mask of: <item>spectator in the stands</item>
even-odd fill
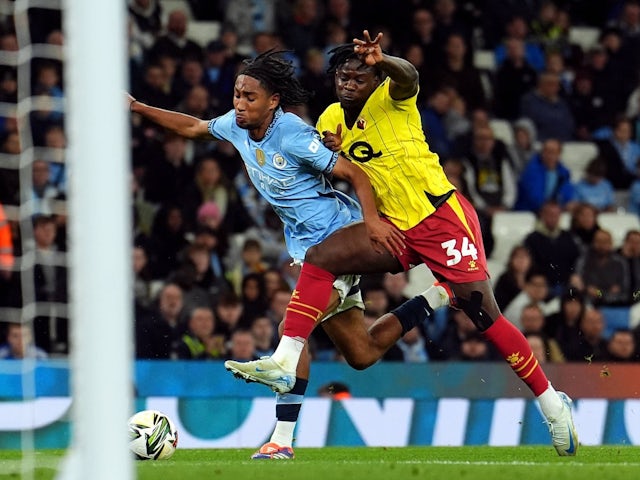
[[[575,73],[573,69],[568,67],[561,52],[555,50],[551,50],[546,55],[546,71],[557,74],[560,80],[560,88],[559,95],[566,99],[568,99],[573,89],[573,82],[575,78]]]
[[[179,100],[175,96],[171,94],[171,85],[172,79],[158,62],[149,63],[145,66],[142,81],[140,85],[133,85],[133,92],[138,100],[169,109],[174,108]]]
[[[623,242],[621,246],[617,251],[618,255],[627,263],[627,270],[629,277],[629,304],[640,302],[640,231],[636,230],[629,230],[626,234]]]
[[[224,358],[226,351],[224,336],[214,333],[215,327],[215,319],[213,311],[208,307],[197,307],[192,310],[187,322],[187,330],[173,348],[172,358],[187,360],[207,360]]]
[[[170,12],[167,20],[166,31],[164,35],[159,36],[149,52],[149,56],[152,60],[156,60],[165,55],[176,60],[178,66],[184,59],[193,58],[201,62],[204,59],[202,47],[196,42],[187,37],[188,17],[184,10],[177,9]]]
[[[627,97],[631,92],[631,88],[625,86],[629,83],[624,76],[625,69],[621,66],[611,62],[607,51],[604,46],[600,44],[596,44],[588,51],[586,69],[589,73],[593,81],[593,92],[594,98],[599,99],[603,107],[605,118],[610,122],[621,112],[625,109]]]
[[[545,316],[553,314],[559,310],[559,302],[557,297],[549,299],[549,289],[546,277],[543,273],[532,268],[526,273],[524,288],[507,306],[504,311],[506,316],[517,328],[522,329],[520,322],[522,310],[528,305],[533,304],[539,305]]]
[[[584,171],[584,175],[582,179],[576,183],[574,187],[576,196],[575,201],[591,204],[600,211],[614,211],[616,207],[613,185],[605,178],[607,171],[606,161],[602,157],[598,156],[589,162]]]
[[[560,79],[557,74],[549,72],[543,72],[538,76],[536,88],[522,96],[520,106],[520,116],[527,117],[533,121],[537,129],[540,140],[544,141],[554,138],[564,142],[574,139],[575,122],[568,103],[560,95]]]
[[[519,176],[522,172],[532,157],[539,151],[540,147],[537,137],[537,132],[535,126],[531,120],[527,118],[521,118],[513,123],[514,139],[514,144],[508,148],[513,162],[515,173]]]
[[[268,308],[268,302],[263,274],[253,272],[246,275],[242,278],[241,296],[243,307],[243,317],[250,322],[257,317],[264,316]]]
[[[508,50],[507,42],[512,39],[518,40],[523,43],[524,51],[524,57],[529,65],[537,72],[542,71],[545,67],[545,61],[544,52],[540,46],[529,38],[529,25],[522,16],[516,15],[507,22],[506,27],[506,34],[503,43],[495,48],[494,52],[497,66],[501,66],[508,56],[507,50]]]
[[[581,253],[585,252],[591,244],[596,231],[600,229],[598,222],[598,210],[592,205],[585,203],[578,203],[572,210],[569,230],[580,249]]]
[[[532,263],[531,255],[526,247],[522,245],[516,245],[511,251],[507,263],[505,271],[498,277],[494,287],[495,296],[499,307],[503,310],[523,289],[525,285],[526,274],[530,270]]]
[[[637,166],[640,159],[640,145],[632,139],[633,132],[631,123],[626,117],[620,116],[614,121],[612,135],[608,138],[597,142],[600,156],[606,161],[606,176],[615,189],[627,189],[637,177]]]
[[[518,196],[515,206],[515,210],[527,210],[535,213],[541,208],[544,202],[552,200],[558,202],[563,209],[570,209],[575,196],[574,188],[570,180],[570,172],[561,162],[562,143],[556,139],[549,139],[543,142],[541,153],[533,156],[523,171],[518,182]]]
[[[269,318],[263,315],[254,318],[251,324],[251,332],[254,338],[256,355],[260,357],[265,356],[272,355],[275,350],[276,344],[274,340],[275,333],[273,324]]]
[[[446,128],[446,115],[451,106],[451,98],[448,94],[445,88],[439,88],[430,96],[426,106],[420,110],[422,124],[426,139],[432,151],[436,153],[442,158],[446,158],[450,155],[452,146]]]
[[[508,152],[503,143],[496,142],[493,131],[490,127],[478,127],[473,130],[473,139],[471,149],[463,160],[465,175],[465,179],[470,199],[477,212],[482,230],[486,254],[490,255],[493,249],[492,224],[494,215],[499,212],[511,210],[516,200],[516,178]]]
[[[144,187],[146,200],[157,204],[178,203],[182,193],[193,177],[193,169],[188,160],[187,142],[183,137],[170,133],[166,133],[162,145],[162,153],[151,159],[145,170],[145,183]]]
[[[313,97],[308,101],[309,115],[314,122],[315,122],[326,106],[334,102],[333,84],[331,79],[326,75],[325,68],[325,58],[323,52],[319,49],[313,48],[308,50],[304,57],[304,71],[300,78],[301,83],[306,89],[315,93]]]
[[[228,350],[227,359],[231,359],[237,361],[250,361],[258,359],[255,349],[256,346],[254,338],[250,330],[246,329],[236,329],[231,334],[228,344]]]
[[[49,162],[37,159],[32,164],[32,196],[31,194],[32,205],[31,210],[33,215],[51,215],[57,212],[56,204],[58,200],[64,199],[64,195],[55,187],[51,181],[50,166]]]
[[[183,315],[183,291],[177,284],[167,283],[159,293],[157,305],[148,316],[136,319],[136,357],[140,359],[169,359],[173,348],[186,330],[186,325]]]
[[[609,231],[601,229],[595,232],[591,246],[576,262],[576,269],[577,277],[574,281],[574,285],[584,291],[591,302],[595,305],[619,305],[628,304],[630,292],[629,285],[629,276],[626,262],[614,251],[612,236]]]
[[[469,110],[481,107],[486,107],[487,101],[484,89],[482,83],[479,70],[471,63],[467,56],[468,46],[464,36],[458,33],[451,33],[447,38],[445,46],[445,57],[443,62],[434,68],[434,83],[436,88],[445,87],[452,87],[460,94]]]
[[[591,141],[594,134],[602,127],[609,123],[608,115],[600,98],[595,96],[593,89],[593,79],[590,73],[582,69],[576,73],[571,94],[568,99],[570,109],[576,124],[575,131],[576,140],[583,141]]]
[[[227,3],[225,15],[225,23],[232,25],[236,32],[238,37],[238,50],[243,54],[247,54],[251,52],[252,42],[257,34],[265,32],[276,32],[276,0],[263,0],[259,2],[255,2],[252,0],[235,0]]]
[[[620,329],[614,331],[607,342],[607,346],[608,360],[616,363],[635,362],[640,361],[640,356],[637,350],[636,340],[632,331],[628,329]]]
[[[206,85],[207,81],[202,63],[196,59],[190,58],[185,59],[177,70],[171,86],[171,91],[174,98],[181,99],[183,103],[186,96],[194,87],[198,86],[202,87]],[[180,111],[187,112],[184,108],[184,104],[180,106]]]
[[[434,16],[435,24],[434,35],[436,44],[441,49],[446,45],[453,34],[459,35],[463,38],[466,45],[470,45],[472,34],[472,19],[468,17],[465,11],[457,0],[434,0],[432,11]],[[470,54],[467,59],[470,60]]]
[[[607,343],[603,335],[605,328],[605,321],[602,312],[597,308],[591,307],[587,307],[584,311],[579,323],[579,328],[575,335],[568,339],[567,343],[562,345],[564,355],[567,361],[583,362],[592,363],[590,362],[606,361],[608,358],[607,347]]]
[[[432,12],[428,8],[418,7],[413,12],[411,22],[411,30],[410,28],[408,43],[419,46],[422,52],[423,58],[426,65],[435,65],[440,59],[442,54],[435,43],[434,34],[435,23]]]
[[[48,358],[48,354],[42,349],[38,347],[34,344],[31,329],[28,325],[19,323],[8,323],[6,327],[6,342],[0,343],[0,360],[18,360],[29,359],[40,360]]]
[[[285,44],[294,50],[296,54],[299,58],[303,58],[310,49],[318,45],[321,39],[321,31],[322,21],[319,0],[294,0],[292,7],[292,13],[290,18],[285,19],[285,23],[280,30]]]
[[[525,238],[524,244],[531,254],[533,266],[544,274],[547,280],[551,296],[558,296],[568,287],[571,276],[574,272],[575,263],[580,254],[580,250],[570,233],[560,227],[561,208],[557,202],[551,201],[544,203],[538,214],[536,229]]]
[[[545,327],[545,331],[548,336],[556,339],[563,350],[565,350],[564,346],[569,344],[578,334],[580,321],[586,307],[586,300],[583,294],[575,288],[571,288],[564,292],[560,298],[560,310],[556,313],[547,316]]]
[[[230,234],[246,230],[252,223],[248,213],[242,202],[236,189],[223,172],[220,161],[215,154],[208,154],[197,160],[195,175],[183,190],[182,206],[188,228],[193,228],[197,220],[194,216],[200,207],[207,202],[214,202],[219,210],[219,219],[224,230]]]
[[[549,338],[546,334],[546,319],[542,310],[537,304],[533,303],[524,307],[521,314],[520,322],[522,332],[526,335],[538,335],[543,339],[547,360],[556,363],[562,363],[565,359],[561,349],[557,341],[553,338]]]
[[[212,105],[216,113],[223,113],[232,108],[233,89],[236,71],[241,60],[241,56],[234,54],[230,47],[221,40],[213,40],[207,44],[205,51],[204,71],[205,79],[205,83],[211,95]],[[235,34],[232,30],[226,29],[225,33],[221,33],[221,38],[230,37],[235,39]]]
[[[187,232],[184,225],[181,209],[175,205],[165,205],[160,208],[154,217],[151,234],[149,241],[149,256],[153,278],[156,279],[164,279],[174,270],[179,266],[179,254],[189,243],[186,237]]]
[[[519,106],[522,96],[533,88],[536,83],[536,72],[533,68],[527,61],[525,57],[525,45],[523,40],[516,38],[509,38],[505,41],[506,49],[506,57],[504,61],[497,70],[496,75],[494,93],[494,104],[493,108],[496,116],[510,120],[515,120],[519,114]]]

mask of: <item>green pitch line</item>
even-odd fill
[[[558,457],[551,446],[524,447],[426,447],[380,448],[352,447],[296,448],[296,459],[289,461],[254,461],[248,460],[254,449],[239,449],[177,450],[172,458],[164,461],[144,461],[134,463],[140,480],[226,479],[233,480],[283,480],[297,478],[308,480],[399,480],[410,479],[451,480],[463,479],[476,480],[591,480],[637,480],[640,476],[640,448],[627,446],[581,447],[576,457]],[[35,480],[55,479],[55,468],[65,452],[48,450],[34,452]],[[17,451],[0,451],[0,479],[19,479],[21,470],[21,453]]]

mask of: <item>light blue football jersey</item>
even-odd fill
[[[251,140],[248,130],[237,127],[235,110],[209,121],[209,131],[215,138],[230,141],[239,152],[246,166],[249,177],[260,194],[271,204],[283,223],[285,239],[288,250],[293,259],[303,260],[307,249],[320,242],[341,227],[362,219],[359,203],[346,195],[334,190],[325,175],[330,175],[337,159],[337,154],[324,147],[318,132],[295,115],[278,109],[263,139],[259,141]]]

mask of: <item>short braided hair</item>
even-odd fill
[[[271,49],[261,54],[253,59],[248,59],[243,62],[244,66],[241,70],[238,75],[246,75],[258,80],[265,89],[272,94],[280,94],[280,105],[284,107],[292,105],[299,105],[308,101],[312,94],[303,87],[295,75],[295,70],[291,61],[282,58],[282,54],[289,51]]]
[[[368,67],[361,59],[360,55],[354,51],[355,43],[349,43],[347,44],[340,45],[327,52],[332,55],[330,56],[327,71],[330,74],[334,74],[340,66],[341,66],[351,59],[356,59],[362,62],[363,67]],[[375,74],[378,78],[382,79],[387,75],[377,66],[372,66]]]

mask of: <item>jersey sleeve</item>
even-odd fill
[[[406,111],[416,107],[419,88],[413,96],[400,100],[393,99],[390,94],[390,85],[391,81],[388,76],[383,83],[378,88],[373,95],[379,95],[379,101],[387,105],[388,108],[392,108],[401,111]]]
[[[337,161],[338,156],[338,152],[333,152],[324,146],[321,140],[319,133],[311,127],[307,127],[302,129],[290,137],[288,143],[287,150],[290,155],[296,158],[301,165],[306,165],[316,170],[328,175],[331,173]]]
[[[208,126],[209,133],[216,139],[225,140],[230,140],[231,138],[232,127],[235,123],[235,115],[233,110],[232,110],[223,115],[210,120]]]

